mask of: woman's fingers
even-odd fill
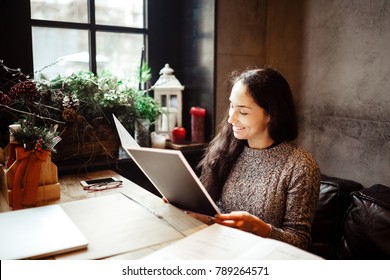
[[[243,211],[238,211],[236,212],[232,212],[228,214],[218,214],[215,221],[220,224],[238,229],[256,234],[263,237],[268,237],[270,233],[271,229],[270,225],[267,224],[259,218],[250,214],[250,213]]]
[[[236,211],[226,214],[218,214],[217,217],[218,219],[223,220],[241,220],[245,218],[246,217],[250,216],[250,214],[246,212],[242,211]]]
[[[210,225],[216,222],[214,220],[215,218],[205,215],[188,211],[186,211],[184,212],[191,216],[201,221],[202,222],[207,224]]]
[[[217,217],[216,222],[223,225],[243,230],[248,231],[250,231],[251,226],[252,215],[244,211],[238,211],[236,212],[232,212],[228,214],[218,214]]]

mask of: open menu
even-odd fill
[[[320,260],[322,258],[286,243],[268,238],[263,238],[250,233],[217,224],[215,224],[199,231],[189,236],[144,257],[144,259],[159,259],[204,260],[228,260],[239,259],[254,260],[258,259],[277,260],[287,260],[291,259],[298,260]]]
[[[212,216],[221,211],[218,208],[181,152],[176,150],[160,149],[141,147],[138,146],[133,138],[114,115],[113,116],[117,130],[123,147],[129,155],[152,183],[162,196],[169,201],[169,203],[181,209]]]

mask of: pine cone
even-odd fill
[[[74,122],[77,118],[77,113],[75,109],[71,108],[65,108],[62,113],[62,115],[63,119],[67,122]]]
[[[8,95],[3,93],[3,92],[0,91],[0,104],[7,105],[9,105],[11,103],[11,99]]]
[[[38,91],[34,82],[28,80],[19,83],[15,85],[10,89],[8,93],[9,97],[13,100],[18,99],[23,96],[28,99],[33,100],[36,95]]]

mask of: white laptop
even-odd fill
[[[49,256],[86,248],[88,244],[87,240],[60,205],[51,205],[21,210],[6,212],[0,214],[0,259],[33,259],[44,258]]]
[[[213,216],[220,211],[183,155],[179,150],[160,149],[140,147],[132,137],[114,116],[116,127],[123,147],[130,156],[147,177],[161,194],[164,197],[173,205],[181,209],[202,214]]]

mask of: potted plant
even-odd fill
[[[0,106],[1,110],[0,117],[2,124],[2,136],[7,133],[8,125],[16,121],[23,115],[32,115],[44,126],[51,126],[56,123],[62,139],[57,148],[60,159],[84,157],[92,157],[103,154],[114,158],[119,146],[119,139],[113,129],[112,113],[114,113],[130,132],[134,132],[137,124],[147,120],[151,125],[156,120],[161,111],[160,105],[150,96],[150,91],[144,87],[150,78],[150,70],[145,62],[135,79],[120,79],[108,72],[104,72],[97,76],[89,72],[79,72],[68,75],[60,75],[50,80],[42,76],[35,80],[25,75],[18,69],[11,69],[7,67],[0,61],[3,71],[0,76]],[[1,143],[5,144],[6,136]]]
[[[41,197],[43,194],[43,199],[55,199],[59,198],[60,192],[60,187],[58,181],[57,168],[51,161],[51,152],[55,152],[55,147],[61,139],[58,135],[56,124],[49,129],[41,126],[36,126],[34,117],[26,116],[26,118],[10,126],[10,142],[7,146],[7,161],[5,168],[1,167],[1,171],[6,179],[2,187],[7,200],[14,210],[21,209],[27,206],[34,205],[40,199],[38,194],[40,189]]]
[[[134,136],[141,146],[149,146],[149,127],[155,123],[162,111],[161,105],[150,96],[150,89],[145,89],[151,78],[151,71],[147,63],[145,61],[137,74],[134,76],[138,77],[139,84],[138,88],[132,83],[127,80],[123,80],[119,79],[107,72],[103,72],[98,81],[100,90],[100,96],[98,99],[102,107],[109,113],[114,112],[117,117]]]

